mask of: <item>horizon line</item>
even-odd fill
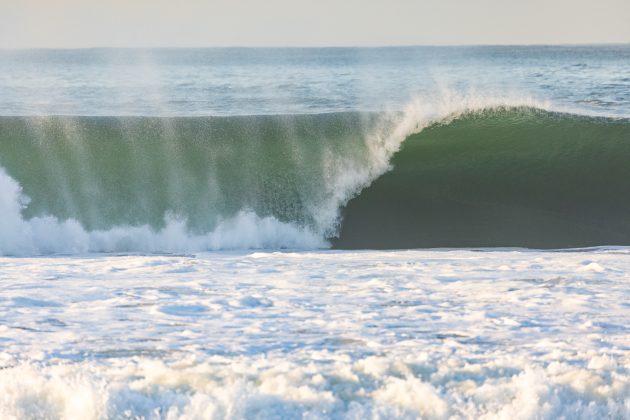
[[[271,45],[267,46],[237,45],[213,46],[107,46],[63,47],[0,47],[0,51],[25,51],[48,50],[112,50],[116,49],[139,50],[182,49],[180,50],[207,49],[355,49],[408,48],[450,48],[473,47],[577,47],[600,46],[630,46],[630,41],[622,42],[600,42],[556,43],[514,43],[498,44],[490,43],[468,44],[396,44],[380,45],[376,44],[372,45],[323,45],[319,46],[311,45],[306,46],[292,45]]]

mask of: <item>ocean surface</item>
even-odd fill
[[[630,45],[285,49],[170,49],[0,50],[0,419],[392,418],[630,418]]]

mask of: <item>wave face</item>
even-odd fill
[[[362,119],[360,115],[344,114],[328,116],[278,117],[184,118],[92,118],[88,117],[4,118],[0,124],[0,162],[10,175],[17,180],[30,200],[23,213],[27,218],[49,213],[61,219],[74,218],[88,229],[106,229],[118,225],[146,224],[158,228],[163,226],[165,214],[169,212],[185,218],[192,230],[202,232],[214,227],[219,218],[233,215],[246,207],[261,216],[273,216],[283,221],[294,222],[316,228],[318,223],[314,208],[330,197],[325,175],[339,175],[335,167],[362,153]]]
[[[403,113],[339,113],[312,115],[203,117],[0,117],[0,255],[102,252],[185,252],[232,249],[380,248],[518,246],[545,248],[630,244],[630,124],[629,120],[582,116],[546,111],[537,104],[522,105],[502,100],[453,97],[429,104],[411,103]]]
[[[400,114],[388,118],[374,114],[339,113],[319,115],[171,118],[135,117],[0,117],[0,190],[0,212],[4,220],[0,225],[0,254],[23,254],[128,251],[186,251],[255,248],[316,248],[329,246],[325,238],[335,236],[338,228],[339,208],[367,182],[385,170],[394,148],[387,149],[391,135],[398,135],[396,146],[406,137],[395,128],[406,119]]]
[[[341,248],[479,247],[508,246],[543,248],[556,248],[630,244],[630,120],[581,116],[550,112],[527,107],[489,109],[464,114],[456,118],[435,123],[407,139],[392,160],[393,170],[382,176],[347,205],[339,238],[334,241],[334,246]]]

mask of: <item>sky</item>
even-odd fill
[[[0,48],[165,47],[282,46],[376,46],[399,45],[521,44],[630,43],[630,0],[308,0],[0,0]]]

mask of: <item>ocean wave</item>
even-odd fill
[[[630,120],[559,113],[531,107],[497,107],[461,114],[453,119],[439,121],[406,139],[402,148],[390,161],[393,169],[380,177],[347,204],[343,211],[343,224],[334,246],[341,248],[491,247],[567,248],[608,245],[627,245],[630,241],[630,168],[627,164],[630,154]]]
[[[399,203],[412,193],[419,204],[441,185],[446,189],[462,175],[453,165],[440,167],[439,179],[424,191],[399,191],[400,196],[387,196],[379,185],[395,177],[401,188],[437,176],[435,159],[456,162],[463,167],[482,164],[483,142],[493,138],[496,156],[510,155],[513,164],[531,164],[530,173],[539,174],[538,160],[557,149],[568,150],[572,147],[569,131],[581,139],[575,140],[575,150],[584,150],[584,142],[618,148],[605,148],[601,153],[622,158],[627,152],[622,140],[628,136],[628,120],[599,118],[557,113],[550,104],[525,97],[508,98],[470,94],[465,96],[444,92],[438,97],[412,100],[403,112],[268,116],[170,118],[137,117],[0,117],[0,183],[3,193],[0,209],[3,218],[0,254],[108,252],[170,252],[227,249],[321,248],[332,240],[335,246],[376,248],[411,246],[529,245],[515,235],[512,240],[470,242],[456,230],[449,237],[461,237],[461,242],[436,240],[436,234],[427,235],[417,220],[424,219],[429,226],[456,226],[461,220],[430,219],[421,209]],[[623,235],[569,243],[565,246],[625,244]],[[616,168],[613,195],[623,194],[623,168]],[[369,235],[397,218],[402,222],[388,235]],[[479,200],[502,202],[502,196],[491,189],[479,193]],[[469,131],[484,125],[483,139],[470,143]],[[503,177],[504,172],[478,169],[472,176]],[[537,136],[538,145],[524,146],[526,139],[518,130]],[[532,203],[520,203],[518,209],[527,221]],[[519,174],[520,186],[542,181]],[[447,214],[454,210],[442,202],[433,213]],[[590,164],[578,160],[560,161],[556,166]],[[578,181],[585,185],[581,177],[563,180],[566,189]],[[613,167],[600,162],[598,177]],[[413,235],[417,241],[391,239],[402,232],[402,237]],[[397,179],[404,165],[407,178]],[[422,151],[408,151],[424,144]],[[557,177],[544,180],[553,185]],[[510,207],[505,212],[519,213]]]

